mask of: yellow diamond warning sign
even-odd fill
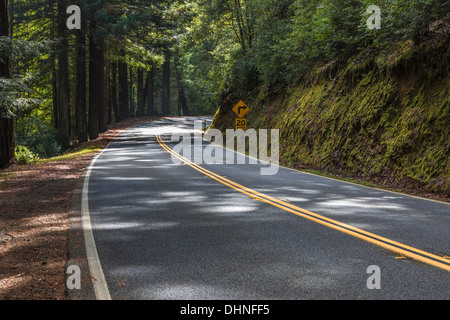
[[[250,108],[241,100],[232,110],[241,118],[245,116],[250,110]]]

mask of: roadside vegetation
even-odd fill
[[[280,129],[280,160],[283,165],[407,192],[448,198],[450,194],[449,134],[450,122],[450,81],[449,77],[450,45],[450,28],[449,3],[444,1],[389,1],[378,3],[381,10],[381,29],[367,28],[369,1],[325,1],[279,1],[256,20],[252,34],[252,46],[240,47],[241,60],[233,60],[228,87],[223,92],[220,108],[216,114],[213,127],[223,130],[234,127],[236,118],[231,109],[241,99],[252,109],[246,116],[249,128]],[[244,74],[252,74],[254,78],[245,77]],[[270,2],[258,2],[269,6]]]
[[[67,0],[2,1],[4,20],[0,36],[0,134],[0,166],[4,168],[14,162],[31,163],[66,155],[88,141],[93,141],[110,127],[127,119],[143,116],[216,114],[214,126],[221,129],[234,128],[232,106],[242,99],[251,107],[247,123],[254,128],[280,128],[282,164],[394,187],[403,187],[448,195],[450,191],[449,142],[449,22],[450,2],[442,0],[331,0],[253,0],[75,1],[81,10],[81,29],[67,29]],[[370,27],[375,11],[368,11],[374,4],[380,10],[380,27]]]

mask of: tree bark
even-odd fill
[[[136,115],[135,105],[134,100],[133,79],[133,67],[131,66],[129,66],[129,76],[128,80],[129,90],[129,100],[130,116],[132,117]]]
[[[171,114],[170,105],[170,57],[169,53],[166,53],[165,58],[165,60],[163,66],[163,78],[162,99],[162,112],[163,116],[167,116]]]
[[[178,55],[175,55],[174,60],[175,58],[175,71],[177,83],[178,91],[178,110],[179,115],[189,116],[189,109],[187,103],[183,81],[182,73],[181,73],[179,60]]]
[[[144,76],[143,69],[139,68],[138,67],[137,82],[137,116],[144,116],[145,103],[144,99]]]
[[[180,87],[178,91],[179,94],[178,95],[179,102],[183,116],[189,116],[189,110],[186,97],[185,92],[183,87]]]
[[[0,168],[7,168],[15,158],[14,150],[15,146],[14,133],[14,123],[12,118],[6,118],[2,117],[0,120]],[[6,0],[1,0],[4,1]]]
[[[15,158],[14,150],[15,146],[14,135],[14,123],[12,118],[8,118],[5,114],[7,110],[8,106],[1,105],[0,108],[0,168],[7,168]],[[8,0],[0,0],[0,36],[8,36],[9,34]],[[9,57],[3,57],[3,61],[0,62],[0,77],[11,78],[11,66]]]
[[[129,99],[128,92],[128,74],[127,65],[124,61],[119,61],[118,69],[119,73],[118,75],[119,79],[119,104],[120,114],[119,121],[129,119],[130,115]],[[122,52],[122,55],[125,56],[125,52]]]
[[[11,39],[13,39],[14,27],[14,0],[9,0],[9,35]]]
[[[117,70],[118,64],[115,60],[111,65],[111,75],[110,90],[111,100],[112,110],[114,114],[113,117],[116,123],[120,118],[119,106],[118,102],[117,93]]]
[[[107,61],[105,65],[106,88],[107,111],[107,122],[109,126],[112,122],[112,111],[111,88],[110,69],[111,64]]]
[[[58,90],[57,81],[56,54],[52,53],[52,105],[53,108],[52,113],[52,122],[54,126],[55,129],[58,129],[59,124],[58,117]]]
[[[97,109],[98,113],[98,129],[99,133],[101,133],[108,131],[107,112],[106,86],[105,67],[105,45],[103,41],[102,43],[98,45],[96,52],[96,70],[95,72],[98,84],[98,105]]]
[[[57,30],[60,41],[58,51],[58,104],[58,140],[62,147],[65,148],[69,146],[70,138],[69,102],[69,84],[68,61],[68,41],[66,35],[66,20],[64,19],[66,15],[66,10],[65,1],[59,0],[58,3],[58,26]]]
[[[99,91],[98,80],[96,76],[96,68],[97,48],[93,38],[92,33],[89,37],[89,100],[88,125],[89,137],[91,141],[99,137],[98,122],[98,103]]]
[[[86,67],[86,36],[85,31],[82,29],[76,32],[77,45],[76,68],[77,77],[76,88],[76,106],[77,128],[78,143],[86,142],[88,140],[87,129],[87,105],[86,74],[87,76]]]
[[[146,90],[147,110],[147,116],[154,116],[155,114],[155,107],[154,86],[154,64],[152,61],[151,65],[151,69],[148,73],[147,75],[146,86]]]

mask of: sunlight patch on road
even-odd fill
[[[373,201],[368,203],[367,199],[349,198],[351,199],[330,200],[321,202],[321,206],[332,207],[340,207],[338,208],[347,207],[355,207],[360,209],[363,208],[369,208],[373,209],[375,207],[382,209],[399,210],[407,210],[403,206],[394,204],[382,203],[378,203],[374,201],[379,199],[370,199]]]
[[[124,181],[122,180],[131,181],[145,181],[156,180],[158,179],[147,177],[104,177],[103,180]]]
[[[176,222],[154,222],[150,223],[130,222],[126,223],[122,222],[103,223],[101,226],[96,226],[94,230],[118,230],[131,229],[134,231],[160,230],[174,227],[180,224]]]

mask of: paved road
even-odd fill
[[[450,299],[450,273],[441,260],[438,266],[404,257],[358,235],[335,226],[354,227],[357,232],[369,232],[377,240],[394,241],[431,257],[442,257],[450,254],[450,205],[343,182],[283,168],[274,176],[260,176],[260,168],[268,165],[204,164],[197,168],[187,163],[174,163],[169,152],[164,147],[172,149],[177,145],[170,140],[172,132],[192,131],[194,118],[171,118],[142,125],[128,130],[98,158],[92,170],[89,187],[89,209],[98,254],[112,299],[181,300],[232,300],[369,299]],[[372,279],[377,273],[367,273],[370,266],[379,267],[380,283]],[[381,284],[381,289],[368,289],[368,278],[372,284]],[[312,218],[308,213],[320,215],[317,221]],[[249,188],[248,193],[237,185]]]

